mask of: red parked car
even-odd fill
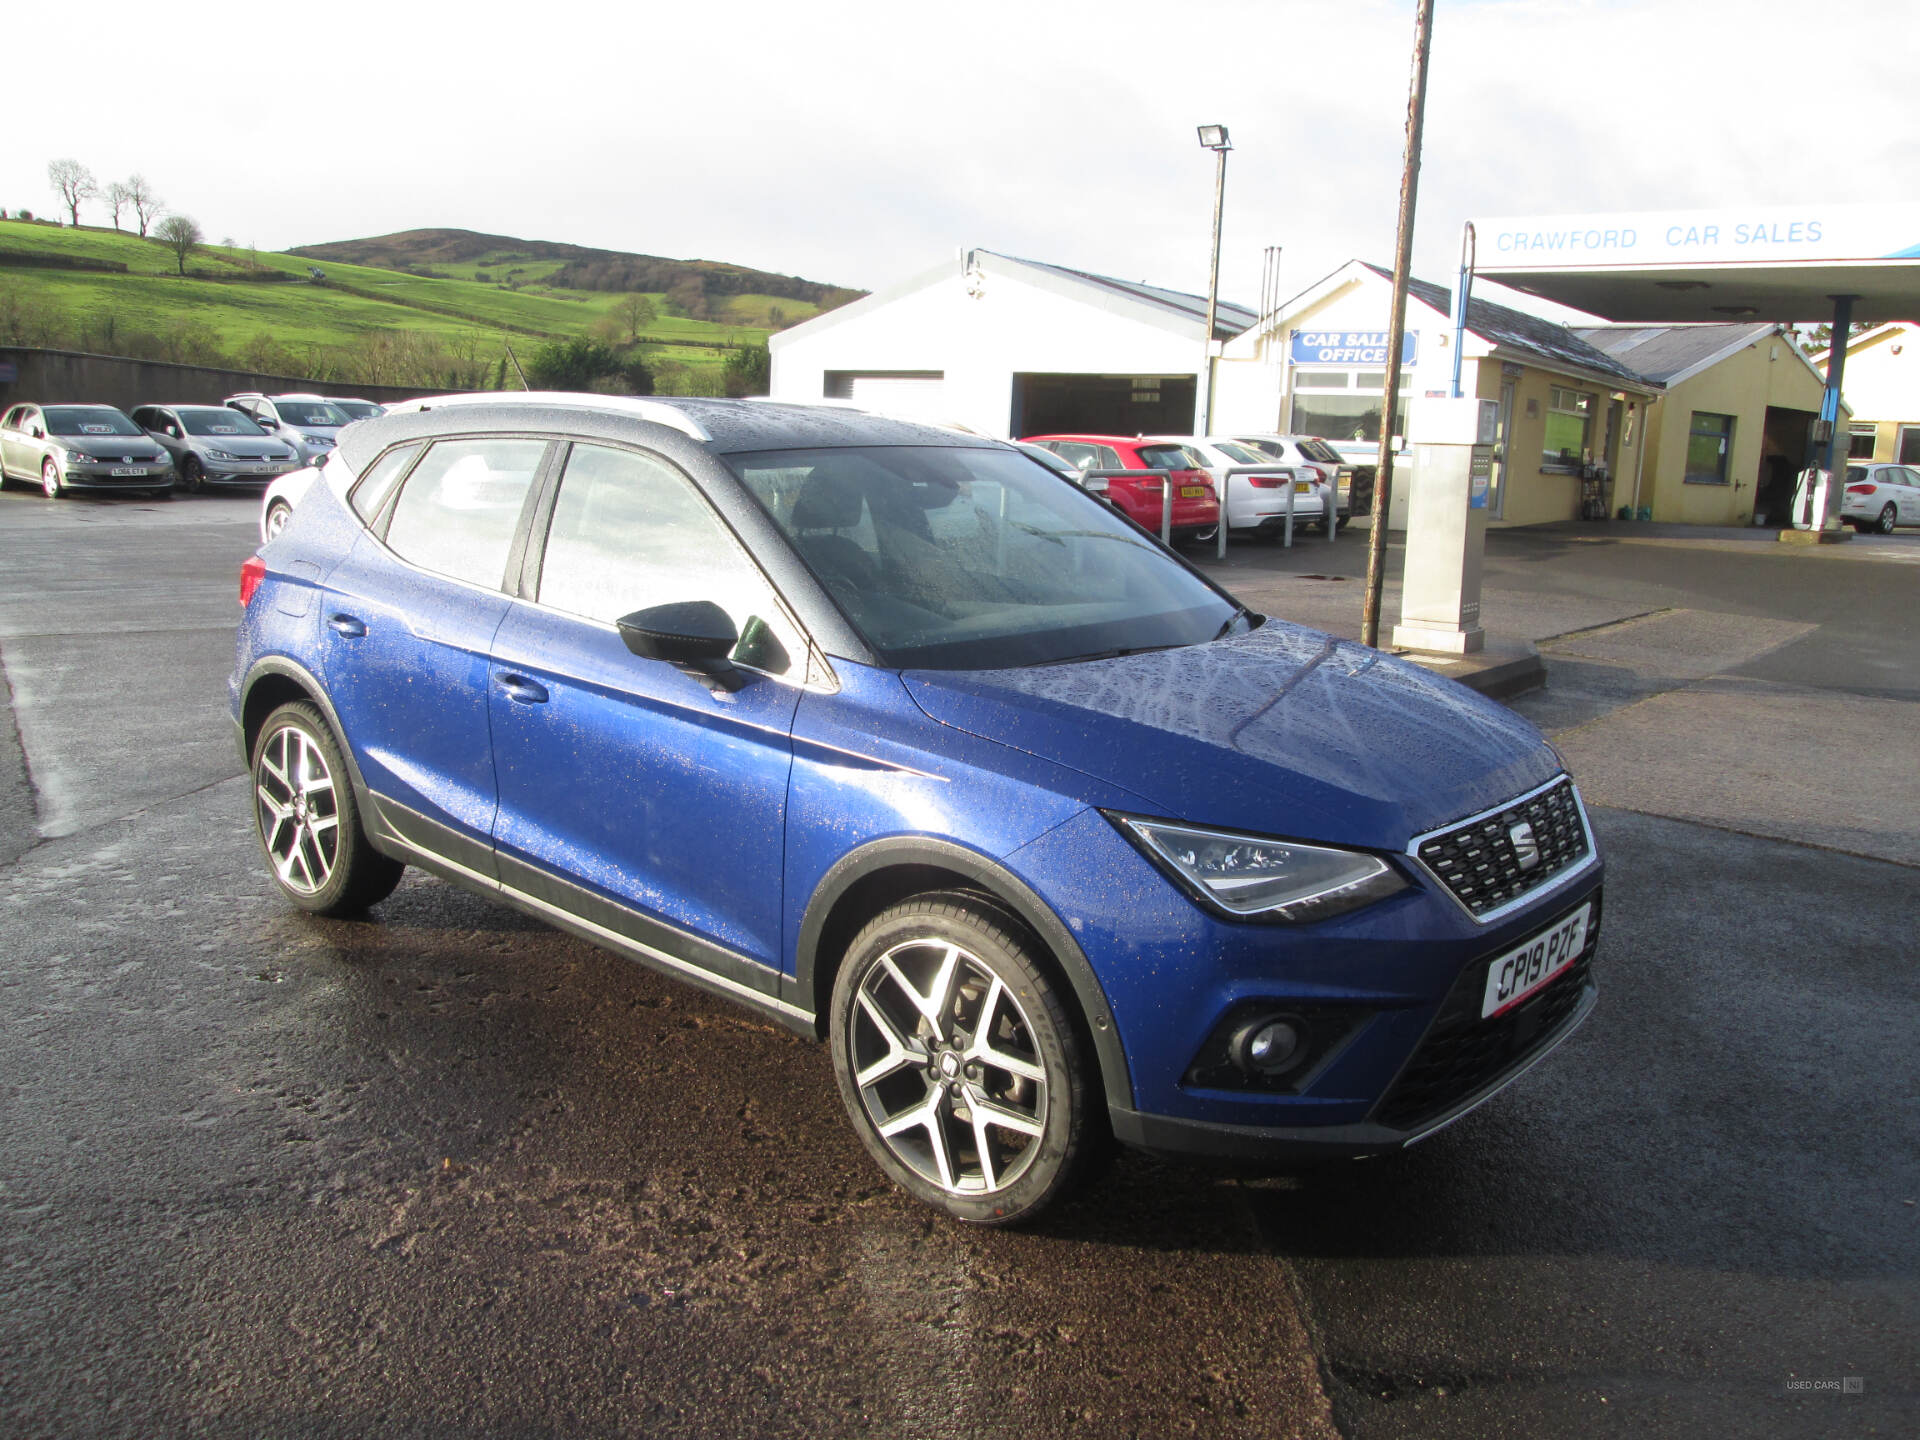
[[[1220,517],[1219,501],[1211,479],[1200,458],[1177,444],[1145,439],[1091,434],[1025,436],[1024,443],[1045,447],[1081,470],[1170,470],[1173,489],[1171,525],[1173,543],[1208,542],[1215,540]],[[1106,498],[1132,520],[1157,534],[1164,516],[1162,482],[1158,476],[1109,479]]]

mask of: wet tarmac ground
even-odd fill
[[[843,1118],[823,1048],[416,873],[365,922],[315,921],[279,903],[261,871],[223,712],[238,562],[253,545],[243,500],[59,506],[14,491],[0,497],[0,651],[14,704],[0,746],[0,1434],[21,1435],[1277,1436],[1906,1435],[1920,1428],[1920,1106],[1912,867],[1623,808],[1595,813],[1610,865],[1600,1011],[1556,1056],[1491,1105],[1400,1157],[1254,1181],[1122,1157],[1081,1198],[1026,1234],[965,1230],[904,1199],[870,1164]]]

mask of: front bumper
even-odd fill
[[[110,491],[115,490],[146,490],[160,488],[171,488],[175,482],[173,467],[156,464],[144,467],[141,475],[114,475],[106,468],[67,467],[62,470],[62,487],[73,491],[88,490]]]
[[[297,460],[278,462],[221,462],[202,459],[203,484],[263,487],[284,475],[302,467]]]

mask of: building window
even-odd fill
[[[1359,371],[1315,369],[1295,369],[1292,380],[1295,393],[1292,400],[1289,433],[1319,437],[1338,443],[1378,444],[1385,407],[1385,373],[1379,370]],[[1411,390],[1412,376],[1403,370],[1400,379],[1401,396],[1394,410],[1394,436],[1406,436],[1406,395]],[[1340,389],[1344,394],[1306,393]]]
[[[1569,466],[1581,464],[1589,447],[1596,396],[1555,386],[1550,388],[1549,403],[1545,426],[1544,462],[1549,465]]]
[[[1733,416],[1693,411],[1689,435],[1684,483],[1695,484],[1728,484]]]
[[[1877,444],[1877,426],[1870,424],[1856,424],[1851,427],[1848,454],[1848,459],[1872,460]]]
[[[1904,465],[1920,465],[1920,426],[1906,425],[1899,427],[1896,461]]]

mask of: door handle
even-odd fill
[[[366,635],[366,624],[350,614],[337,613],[329,616],[327,623],[330,628],[343,637],[356,638]]]
[[[503,673],[498,678],[499,686],[510,699],[526,704],[545,703],[549,697],[547,689],[529,678],[515,673]]]

